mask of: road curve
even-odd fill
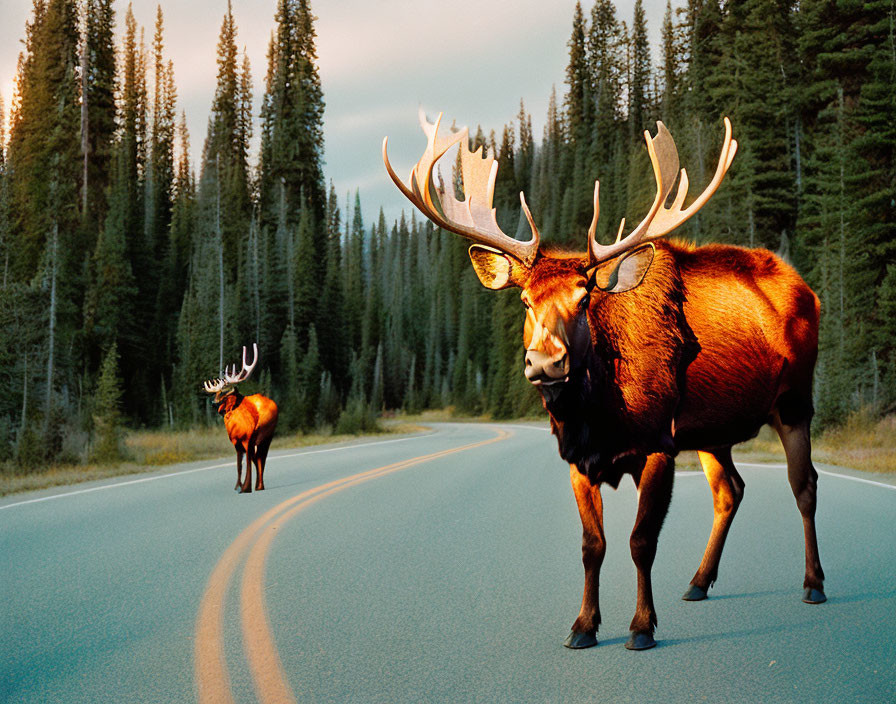
[[[747,492],[728,539],[718,584],[704,603],[678,600],[701,557],[712,521],[710,492],[699,473],[679,474],[654,569],[659,648],[636,654],[622,648],[634,606],[634,573],[627,546],[637,495],[630,481],[604,495],[609,549],[602,574],[602,625],[598,648],[571,652],[560,645],[579,608],[582,580],[577,512],[555,443],[542,426],[442,424],[426,435],[271,455],[264,492],[241,496],[232,492],[232,463],[199,463],[144,477],[0,499],[0,702],[192,701],[475,702],[526,701],[875,701],[896,699],[896,658],[888,636],[896,609],[896,490],[827,473],[819,479],[818,533],[829,601],[810,607],[800,601],[803,564],[801,522],[782,468],[741,466]]]

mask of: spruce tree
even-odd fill
[[[113,141],[116,128],[115,117],[116,64],[114,40],[114,12],[112,0],[87,0],[85,4],[85,28],[81,51],[82,143],[83,172],[81,214],[87,246],[93,242],[101,228],[107,211],[106,192],[111,177]]]
[[[625,128],[622,100],[625,77],[624,67],[626,50],[623,28],[616,16],[615,8],[611,0],[597,0],[592,9],[588,40],[589,64],[596,104],[596,114],[592,130],[591,151],[589,157],[589,171],[585,180],[588,219],[593,216],[593,192],[595,180],[601,180],[600,204],[601,216],[598,222],[597,239],[604,241],[616,235],[616,225],[626,214],[626,182],[620,175],[619,166],[628,153],[629,141]],[[581,246],[579,239],[575,246]]]
[[[326,243],[324,221],[326,206],[326,194],[322,170],[323,152],[323,96],[316,62],[315,33],[310,6],[307,0],[279,0],[276,16],[277,27],[271,42],[266,90],[262,102],[260,197],[262,225],[272,232],[279,216],[281,183],[285,185],[290,224],[297,224],[293,214],[303,202],[310,210],[315,249],[323,253]],[[320,257],[315,273],[315,285],[319,287],[323,281],[325,269],[324,257]]]
[[[113,343],[104,354],[93,402],[93,422],[95,438],[91,456],[94,461],[108,463],[120,460],[123,455],[123,431],[121,411],[122,383],[119,375],[117,346]]]
[[[650,98],[651,66],[650,50],[647,33],[647,23],[642,0],[636,0],[634,8],[634,15],[630,40],[630,53],[631,57],[630,78],[628,89],[628,113],[629,131],[633,141],[640,141],[643,130],[648,127],[647,118],[651,111]]]

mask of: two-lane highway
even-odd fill
[[[704,603],[679,601],[701,557],[713,518],[709,490],[700,474],[679,474],[654,569],[659,648],[638,654],[623,649],[634,606],[634,571],[627,549],[637,495],[630,481],[604,495],[609,548],[601,578],[603,623],[597,648],[574,652],[561,647],[581,598],[580,527],[565,464],[558,458],[554,439],[540,426],[444,424],[425,435],[270,455],[264,493],[234,494],[232,463],[200,463],[150,476],[0,499],[0,702],[143,702],[300,700],[344,702],[653,701],[890,701],[896,697],[896,663],[890,635],[896,622],[896,490],[828,475],[820,477],[818,528],[829,602],[809,607],[800,601],[803,566],[801,521],[782,468],[741,467],[747,491],[726,546],[718,584]]]

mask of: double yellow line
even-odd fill
[[[352,486],[455,453],[473,449],[505,439],[511,434],[496,428],[494,438],[398,462],[345,477],[305,491],[272,508],[247,527],[224,552],[211,574],[201,601],[196,623],[194,662],[198,699],[201,704],[230,704],[233,700],[223,643],[224,610],[228,586],[242,558],[246,554],[241,586],[240,605],[243,638],[246,655],[258,698],[262,703],[295,702],[295,697],[287,681],[271,631],[264,599],[264,572],[271,543],[279,528],[307,507],[322,499]]]

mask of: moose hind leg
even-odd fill
[[[726,537],[743,496],[744,483],[738,474],[731,458],[731,447],[718,450],[697,452],[712,493],[714,512],[714,519],[710,537],[701,563],[682,599],[688,601],[698,601],[706,598],[709,588],[717,579],[718,568]]]
[[[247,456],[246,461],[246,472],[240,487],[240,493],[252,493],[252,488],[251,480],[252,478],[252,469],[254,457],[254,446],[250,440],[244,443],[244,450]]]
[[[787,460],[788,479],[802,517],[804,530],[806,571],[805,570],[803,601],[810,604],[823,603],[826,599],[823,586],[824,575],[820,561],[816,532],[815,517],[817,498],[817,473],[811,460],[811,447],[809,421],[805,420],[793,425],[785,424],[776,413],[774,420],[774,426],[780,437],[784,448]]]
[[[657,620],[652,594],[651,572],[657,548],[658,537],[671,500],[674,472],[674,459],[662,453],[650,454],[637,480],[639,495],[637,518],[630,539],[631,555],[637,571],[637,601],[635,614],[630,626],[631,634],[624,647],[631,650],[641,650],[651,648],[656,645],[653,635]]]
[[[262,440],[255,448],[256,482],[256,491],[260,491],[265,489],[264,484],[263,477],[267,454],[273,437],[269,437]]]
[[[583,528],[582,557],[585,574],[585,581],[581,609],[564,644],[567,648],[578,649],[597,645],[596,633],[601,621],[599,606],[599,575],[605,552],[606,544],[604,535],[602,498],[598,486],[592,486],[587,477],[579,472],[575,465],[570,465],[571,483],[578,507]]]

